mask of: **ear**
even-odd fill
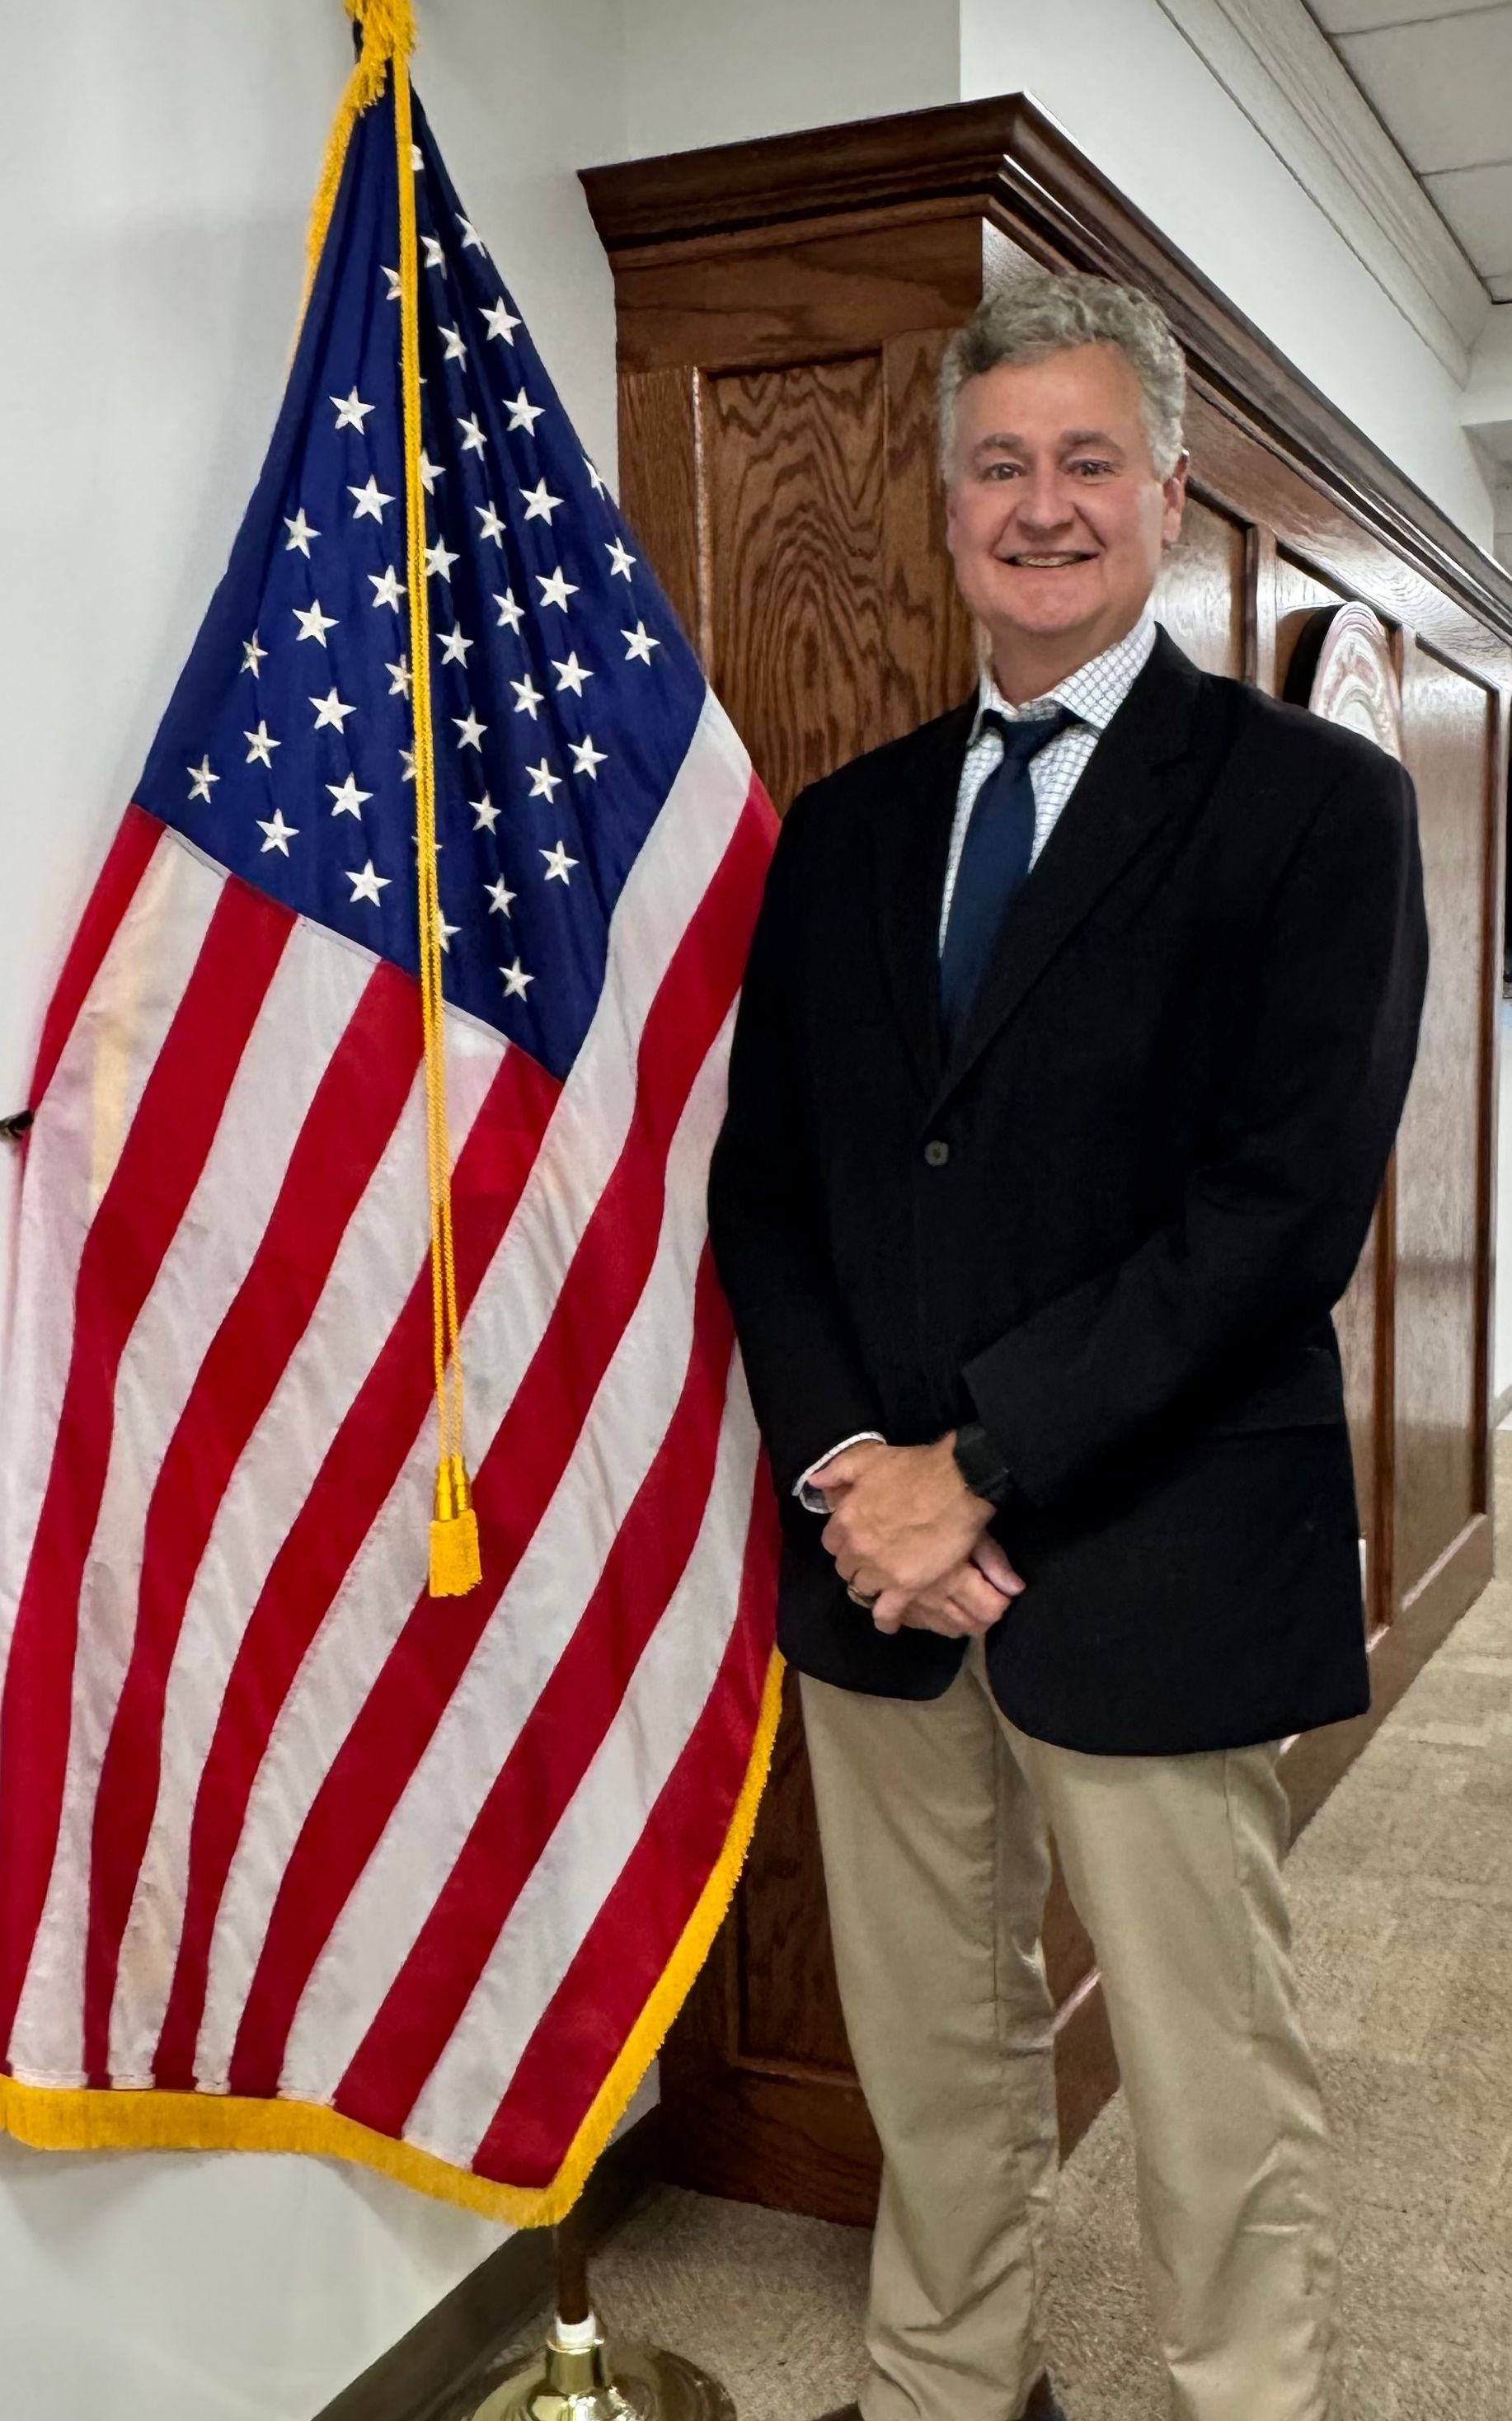
[[[1185,503],[1187,478],[1190,466],[1190,453],[1183,451],[1162,486],[1164,504],[1162,526],[1163,544],[1168,547],[1176,543],[1179,536]]]

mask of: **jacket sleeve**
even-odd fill
[[[836,1295],[825,1234],[793,989],[801,977],[799,913],[803,800],[789,812],[773,858],[752,944],[732,1044],[726,1115],[711,1159],[709,1222],[716,1267],[732,1310],[756,1416],[768,1447],[777,1489],[786,1497],[804,1473],[848,1437],[882,1430],[879,1409]]]
[[[1284,1343],[1324,1320],[1346,1289],[1369,1228],[1411,1074],[1426,978],[1427,941],[1413,785],[1385,754],[1355,765],[1320,804],[1278,882],[1229,1081],[1210,1122],[1206,1147],[1172,1215],[1126,1259],[1051,1302],[974,1358],[962,1372],[968,1392],[1020,1491],[1048,1508],[1124,1450],[1136,1447],[1224,1381],[1232,1358]]]

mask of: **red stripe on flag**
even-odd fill
[[[415,985],[397,966],[378,963],[317,1086],[256,1254],[197,1372],[154,1485],[145,1524],[142,1576],[132,1651],[95,1797],[85,1979],[85,2065],[92,2085],[110,2084],[109,2031],[117,1960],[157,1801],[167,1679],[195,1578],[226,1486],[315,1310],[346,1229],[398,1121],[419,1063],[422,1037]]]
[[[153,2066],[159,2086],[191,2090],[215,1921],[259,1767],[287,1695],[358,1549],[414,1445],[433,1386],[430,1277],[428,1261],[343,1421],[269,1571],[237,1652],[196,1794],[190,1838],[185,1903],[174,1978]],[[455,1258],[460,1310],[465,1315],[514,1212],[560,1092],[559,1083],[525,1053],[508,1050],[468,1134],[452,1178]]]
[[[17,1613],[0,1714],[0,1869],[6,1880],[0,1905],[0,2045],[8,2046],[46,1895],[57,1837],[69,1745],[72,1679],[82,1579],[107,1473],[113,1429],[114,1390],[121,1354],[202,1171],[240,1061],[295,920],[264,895],[232,879],[226,883],[82,1254],[75,1301],[72,1353],[46,1491]]]
[[[164,826],[133,804],[128,807],[70,947],[45,1015],[32,1085],[31,1104],[37,1107],[48,1088],[67,1039],[148,865],[164,835]]]
[[[594,1593],[481,1807],[443,1890],[335,2095],[334,2107],[377,2131],[397,2135],[462,2013],[517,1898],[614,1721],[639,1659],[682,1575],[700,1528],[713,1477],[733,1341],[730,1319],[706,1245],[695,1282],[694,1333],[684,1387],[656,1456],[619,1528]]]
[[[303,1991],[343,1907],[415,1769],[498,1601],[567,1467],[588,1407],[649,1274],[662,1219],[667,1150],[686,1100],[739,987],[770,845],[760,811],[748,805],[673,958],[640,1035],[635,1114],[620,1158],[594,1210],[538,1349],[480,1469],[474,1492],[481,1534],[484,1585],[444,1605],[420,1597],[320,1787],[282,1879],[241,2021],[228,2077],[231,2093],[256,2095],[276,2091],[289,2031]]]
[[[745,1785],[772,1646],[778,1538],[765,1458],[758,1460],[737,1619],[705,1707],[616,1883],[525,2048],[472,2163],[475,2175],[525,2189],[551,2183],[672,1959],[707,1885]]]

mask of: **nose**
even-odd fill
[[[1028,538],[1044,538],[1066,531],[1075,520],[1075,503],[1064,479],[1056,469],[1047,467],[1035,470],[1012,487],[1017,527]]]

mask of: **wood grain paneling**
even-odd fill
[[[885,691],[881,545],[885,421],[881,358],[875,352],[850,361],[803,365],[781,371],[722,374],[708,381],[706,493],[711,548],[711,679],[748,745],[775,804],[783,811],[799,789],[879,738]]]
[[[935,462],[930,393],[942,343],[987,288],[1032,258],[1138,280],[1166,305],[1189,351],[1192,490],[1182,541],[1164,568],[1156,607],[1176,637],[1203,665],[1280,690],[1300,623],[1317,607],[1359,597],[1393,629],[1402,661],[1408,761],[1418,782],[1436,947],[1424,1057],[1396,1169],[1338,1320],[1364,1520],[1370,1544],[1378,1702],[1368,1718],[1293,1743],[1284,1764],[1298,1822],[1305,1821],[1486,1576],[1489,1538],[1484,1486],[1494,920],[1500,873],[1489,804],[1504,786],[1512,662],[1512,584],[1297,375],[1021,96],[591,173],[584,181],[615,267],[622,362],[622,472],[627,506],[781,805],[803,781],[964,695],[974,674],[973,636],[950,579]],[[877,2144],[850,2067],[834,1980],[801,1725],[790,1705],[737,1906],[663,2054],[663,2133],[671,2173],[696,2186],[838,2218],[869,2218],[877,2191]],[[1090,1947],[1057,1879],[1045,1920],[1064,2144],[1074,2141],[1114,2083],[1112,2050]]]
[[[1239,679],[1245,671],[1245,584],[1246,531],[1242,521],[1189,491],[1178,542],[1165,559],[1154,601],[1160,619],[1192,658],[1209,671]]]
[[[1396,1319],[1400,1347],[1396,1378],[1396,1578],[1407,1601],[1485,1507],[1484,1284],[1489,1241],[1482,1232],[1485,1192],[1483,1104],[1490,1063],[1486,1023],[1486,889],[1496,740],[1493,700],[1480,683],[1416,644],[1406,651],[1402,683],[1407,760],[1425,804],[1422,835],[1433,969],[1417,1065],[1398,1143]]]

